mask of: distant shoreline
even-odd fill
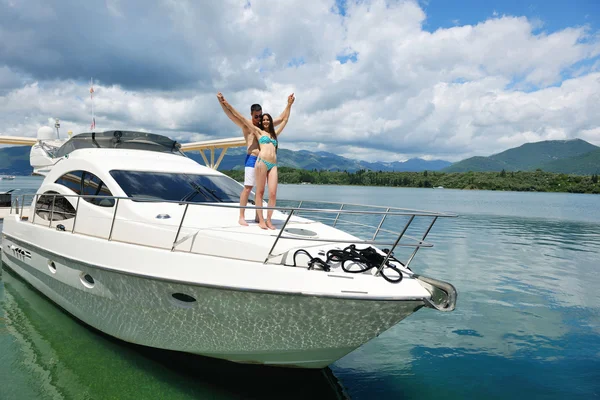
[[[600,185],[598,175],[585,176],[554,173],[541,171],[491,172],[446,173],[437,171],[409,172],[396,172],[362,171],[352,172],[310,171],[285,167],[281,167],[279,171],[279,183],[288,184],[334,185],[397,187],[454,189],[467,190],[479,190],[525,192],[587,193],[592,194],[600,194]],[[243,180],[243,171],[231,170],[222,172],[239,181]]]
[[[279,183],[284,184],[330,185],[351,186],[380,187],[433,188],[467,190],[478,190],[522,192],[577,193],[600,194],[599,176],[595,174],[586,176],[555,173],[540,171],[494,172],[479,172],[447,173],[436,171],[410,172],[396,172],[362,171],[350,172],[314,171],[285,167],[281,167],[279,171]],[[242,170],[220,171],[240,182],[244,179]],[[43,179],[43,176],[29,175],[14,175],[18,178],[36,178]],[[14,180],[0,180],[7,186]]]

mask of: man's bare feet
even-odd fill
[[[238,221],[239,224],[243,226],[248,226],[248,224],[244,218],[242,217],[240,217]]]
[[[267,221],[266,224],[269,229],[273,230],[277,229],[276,228],[272,223],[271,221]]]
[[[255,220],[253,220],[257,223],[259,223],[260,222],[257,214],[255,217]]]
[[[267,230],[268,228],[264,221],[259,223],[259,227],[262,229]]]

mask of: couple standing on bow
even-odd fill
[[[253,186],[256,186],[255,203],[256,207],[262,207],[265,188],[268,181],[269,192],[268,207],[275,207],[278,181],[277,162],[276,155],[278,144],[277,138],[288,122],[289,117],[295,98],[293,93],[288,96],[288,102],[286,108],[279,117],[273,119],[269,113],[262,114],[262,107],[258,104],[252,104],[251,109],[251,120],[247,119],[227,102],[222,94],[218,92],[217,97],[226,115],[237,125],[241,128],[247,145],[247,154],[245,164],[245,174],[244,187],[240,196],[240,206],[245,207]],[[255,220],[262,229],[276,229],[271,220],[273,212],[272,208],[267,211],[267,217],[265,221],[262,209],[257,209]],[[245,219],[245,208],[240,208],[239,225],[248,225]],[[278,126],[277,131],[274,126]]]

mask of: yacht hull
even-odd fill
[[[5,237],[2,255],[4,264],[58,305],[83,322],[105,333],[125,341],[142,345],[197,354],[237,362],[301,368],[323,368],[385,331],[423,306],[423,300],[371,300],[313,296],[309,295],[238,290],[177,283],[113,271],[66,259],[55,261],[50,266],[48,260],[53,256],[41,249],[19,243],[19,252],[11,251],[12,241]],[[83,278],[87,274],[93,277],[93,286]]]

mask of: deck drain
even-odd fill
[[[287,228],[283,231],[289,234],[297,236],[310,237],[316,237],[317,233],[313,231],[307,229],[299,228]]]

